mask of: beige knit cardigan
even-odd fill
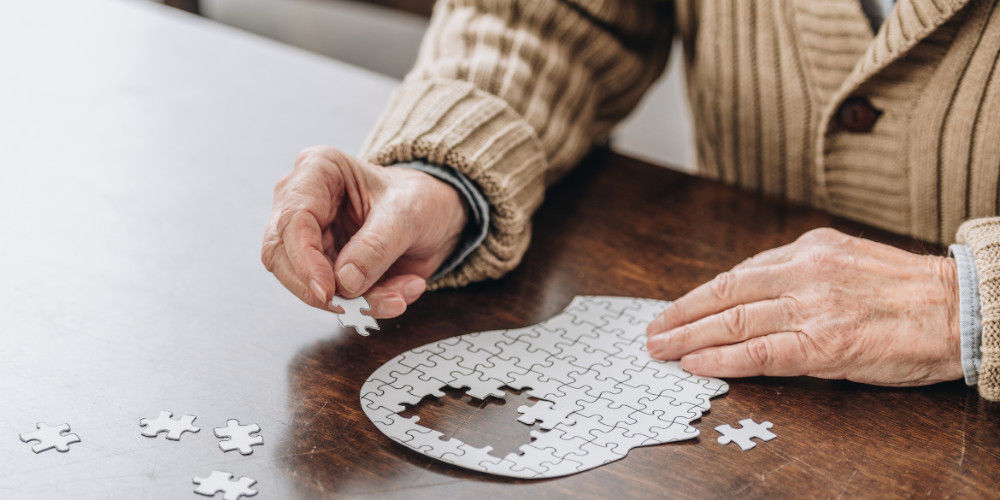
[[[997,0],[901,0],[876,34],[856,0],[439,0],[415,66],[399,88],[363,149],[366,159],[384,165],[418,159],[454,167],[476,183],[491,203],[491,230],[485,242],[458,269],[439,280],[439,286],[454,286],[501,275],[517,265],[530,240],[530,217],[541,202],[545,188],[569,170],[629,112],[663,70],[674,35],[682,39],[689,101],[695,125],[698,171],[703,176],[816,207],[869,224],[933,242],[965,241],[973,248],[979,272],[984,325],[980,393],[1000,401],[1000,218],[986,218],[998,214],[1000,169],[1000,11]],[[869,133],[850,132],[835,119],[838,106],[851,96],[864,96],[882,113]]]

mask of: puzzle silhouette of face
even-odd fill
[[[370,376],[361,389],[362,408],[378,429],[392,439],[427,456],[470,469],[506,476],[529,478],[556,477],[587,470],[624,457],[631,448],[694,438],[699,432],[689,424],[710,408],[709,398],[725,393],[729,386],[721,380],[694,376],[682,370],[677,362],[654,361],[645,349],[645,328],[670,302],[636,298],[585,296],[575,298],[563,312],[539,324],[519,329],[467,334],[428,344],[404,353],[384,364]],[[538,423],[542,431],[531,431],[532,441],[520,447],[520,452],[501,457],[490,454],[491,447],[477,448],[456,439],[443,440],[441,433],[420,425],[417,416],[403,418],[397,413],[428,395],[442,397],[442,387],[465,388],[470,396],[483,399],[489,396],[504,397],[503,386],[522,391],[541,401],[518,408],[521,423]]]

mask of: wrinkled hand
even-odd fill
[[[653,357],[666,360],[680,359],[683,369],[701,376],[735,377],[763,375],[778,376],[810,376],[892,386],[916,386],[961,378],[960,335],[956,271],[953,259],[918,255],[863,239],[851,237],[831,229],[820,229],[808,232],[792,244],[760,253],[675,301],[647,327],[647,348]]]
[[[364,294],[372,308],[372,315],[379,318],[398,316],[425,291],[426,281],[456,247],[467,220],[465,203],[451,186],[425,173],[410,169],[381,167],[359,161],[331,147],[312,147],[300,153],[293,170],[279,181],[275,188],[272,213],[264,235],[262,261],[284,286],[303,301],[317,308],[328,309],[328,301],[335,294],[351,298]]]

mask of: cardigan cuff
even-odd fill
[[[387,109],[364,146],[362,156],[374,164],[389,165],[420,160],[449,167],[464,175],[490,203],[490,218],[488,236],[459,266],[433,283],[431,288],[459,286],[489,278],[497,278],[516,267],[526,250],[530,239],[530,216],[541,203],[544,192],[545,154],[534,129],[503,100],[479,89],[469,82],[436,78],[426,79],[407,78],[395,92]]]
[[[470,218],[462,235],[458,245],[451,255],[430,278],[431,283],[455,269],[477,248],[481,245],[486,238],[489,227],[489,205],[487,200],[477,188],[461,173],[449,167],[436,165],[421,161],[391,165],[397,167],[419,170],[447,183],[457,190],[469,209]]]
[[[981,349],[981,338],[982,328],[978,279],[974,257],[971,248],[966,245],[954,244],[949,247],[949,253],[956,261],[959,296],[961,343],[961,361],[966,384],[970,386],[977,386],[982,360]]]
[[[1000,216],[968,220],[959,227],[956,237],[957,242],[968,245],[974,258],[978,279],[982,330],[980,343],[981,365],[979,369],[978,386],[981,396],[991,401],[1000,401]]]

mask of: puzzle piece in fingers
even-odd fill
[[[263,445],[263,437],[259,435],[254,435],[259,433],[261,429],[257,424],[241,425],[237,419],[228,419],[226,427],[213,428],[213,432],[217,438],[229,438],[219,441],[219,448],[224,452],[235,450],[239,450],[240,454],[245,455],[250,455],[253,451],[252,446],[256,446]]]
[[[140,432],[144,436],[154,438],[161,433],[165,433],[166,439],[178,441],[184,432],[198,433],[201,429],[192,424],[196,418],[194,415],[184,415],[178,418],[172,418],[172,413],[168,411],[160,411],[157,417],[152,419],[146,418],[140,419],[139,425],[144,429]]]
[[[718,379],[698,377],[681,370],[679,363],[653,360],[646,350],[645,327],[670,303],[662,301],[632,298],[587,296],[575,298],[563,312],[539,324],[517,329],[467,334],[428,344],[404,353],[380,366],[364,383],[361,390],[362,408],[377,428],[393,440],[424,455],[465,468],[509,477],[544,478],[568,475],[622,459],[631,448],[694,438],[699,432],[690,424],[709,409],[709,399],[727,392],[728,384]],[[463,390],[473,398],[504,397],[504,388],[521,391],[539,401],[518,408],[518,420],[526,425],[538,424],[540,430],[530,432],[534,439],[504,457],[491,454],[492,447],[474,447],[457,439],[444,440],[442,433],[420,425],[418,417],[403,418],[397,413],[429,396],[441,397],[445,386]]]
[[[768,430],[774,425],[768,421],[757,423],[753,420],[748,418],[740,420],[741,428],[735,429],[728,424],[715,427],[715,430],[722,434],[717,440],[719,444],[725,445],[734,441],[744,452],[756,446],[756,444],[751,438],[757,438],[763,441],[769,441],[777,436]]]
[[[233,480],[233,474],[231,473],[213,470],[207,478],[194,477],[192,481],[197,485],[194,492],[201,495],[212,497],[219,492],[223,492],[223,500],[237,500],[241,497],[250,497],[255,495],[259,492],[251,488],[257,481],[247,477],[242,477],[237,480]]]
[[[377,322],[373,317],[362,313],[365,311],[370,311],[371,307],[365,298],[360,296],[352,299],[348,299],[338,296],[333,296],[329,303],[331,307],[336,306],[343,310],[343,313],[335,313],[342,327],[346,328],[353,327],[357,333],[363,336],[367,336],[371,333],[366,329],[379,329]]]
[[[32,447],[32,451],[37,454],[51,449],[55,449],[60,452],[64,453],[70,450],[69,444],[82,442],[77,434],[71,433],[69,424],[64,424],[53,426],[48,425],[40,421],[36,425],[36,430],[28,433],[23,433],[19,435],[20,440],[25,443],[37,442]]]

